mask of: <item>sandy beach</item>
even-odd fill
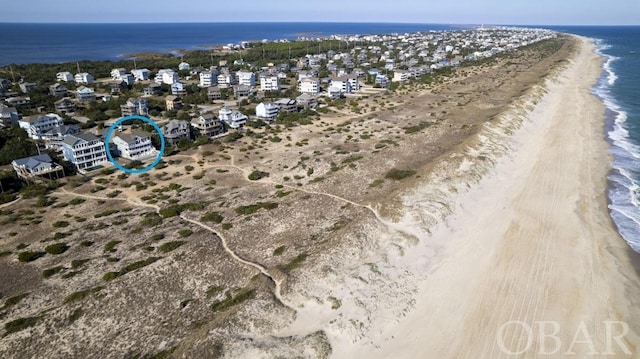
[[[509,150],[479,183],[466,192],[456,196],[454,213],[432,235],[429,241],[442,244],[442,260],[436,260],[435,268],[419,286],[415,307],[399,322],[390,322],[372,338],[353,344],[336,340],[332,357],[403,358],[494,358],[507,357],[530,358],[546,355],[553,357],[637,357],[640,330],[639,281],[626,245],[617,233],[609,217],[605,193],[609,156],[604,138],[604,107],[590,92],[601,71],[601,61],[587,39],[580,39],[580,49],[570,63],[555,79],[548,81],[544,95],[524,116],[523,124],[505,144]]]

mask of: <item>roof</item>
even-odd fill
[[[41,115],[36,114],[38,115],[33,115],[25,117],[21,120],[22,122],[33,123],[38,121],[42,118],[46,117],[58,119],[60,118],[56,115],[53,114]]]
[[[174,120],[176,119],[169,121],[164,127],[165,131],[168,132],[172,130],[173,129],[178,129],[182,128],[189,127],[189,123],[187,121],[179,120]]]
[[[80,142],[86,142],[99,141],[100,139],[94,135],[90,133],[77,133],[79,134],[67,135],[63,138],[63,143],[69,145],[69,146],[73,146]]]
[[[137,131],[132,131],[131,133],[125,132],[121,132],[113,136],[114,138],[117,137],[126,142],[127,144],[131,144],[136,142],[137,138],[147,138],[150,136],[149,134]]]
[[[36,167],[42,163],[49,163],[49,164],[53,162],[48,154],[42,154],[29,157],[14,160],[13,163],[17,166],[21,167],[25,167],[30,170]]]
[[[48,134],[59,134],[63,135],[70,134],[78,133],[80,131],[80,127],[76,125],[61,125],[55,127],[51,129],[46,132]]]
[[[174,95],[170,95],[165,98],[166,101],[176,101],[178,98],[179,97]]]

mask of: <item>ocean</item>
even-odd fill
[[[301,36],[320,37],[335,34],[374,34],[411,32],[435,30],[452,30],[473,27],[456,25],[372,23],[223,23],[155,24],[22,24],[0,23],[0,65],[40,62],[51,63],[85,60],[119,60],[124,54],[149,51],[169,53],[179,49],[204,49],[210,46],[252,40],[262,40],[295,39]],[[594,39],[599,51],[606,59],[603,65],[603,74],[593,91],[607,106],[606,123],[606,137],[610,143],[613,160],[607,191],[611,216],[622,236],[636,252],[640,251],[640,27],[558,27],[540,26],[559,31],[577,34]]]
[[[336,34],[374,34],[397,33],[468,28],[473,26],[426,24],[364,23],[206,23],[126,24],[42,24],[0,23],[0,67],[11,64],[40,63],[56,63],[86,60],[119,60],[126,54],[145,52],[155,52],[170,53],[180,49],[204,49],[215,45],[238,44],[242,41],[296,39],[301,36],[312,37],[321,37]]]

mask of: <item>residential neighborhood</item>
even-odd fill
[[[107,163],[103,131],[97,130],[117,118],[132,115],[147,116],[160,125],[168,147],[189,143],[200,137],[215,139],[235,131],[243,131],[248,123],[274,124],[285,115],[308,110],[314,111],[334,105],[343,98],[355,98],[377,91],[391,90],[399,84],[421,79],[441,69],[460,66],[465,63],[484,59],[556,36],[553,31],[521,28],[480,28],[473,30],[447,31],[432,31],[420,33],[370,35],[335,35],[325,38],[300,38],[306,41],[338,41],[346,47],[312,50],[303,56],[252,63],[244,60],[220,60],[206,66],[194,66],[182,60],[176,67],[159,69],[114,67],[106,74],[94,74],[82,70],[78,63],[76,74],[69,71],[56,72],[55,77],[36,83],[23,81],[16,83],[3,79],[3,91],[0,95],[0,117],[2,127],[18,126],[41,147],[60,152],[62,157],[82,172],[101,167]],[[111,139],[113,155],[128,160],[143,160],[155,157],[159,148],[153,146],[154,133],[144,133],[132,127],[118,130]],[[45,157],[16,161],[22,176],[47,166]],[[49,105],[43,106],[41,96],[33,104],[31,96],[41,90],[47,94]],[[229,51],[240,51],[245,47],[231,47]]]

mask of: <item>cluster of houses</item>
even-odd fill
[[[117,96],[136,83],[144,83],[145,87],[139,96],[130,98],[120,106],[121,115],[149,115],[148,97],[160,96],[162,85],[169,85],[171,93],[164,98],[166,111],[176,111],[183,108],[182,98],[187,94],[186,82],[206,90],[208,101],[223,100],[222,91],[232,91],[236,102],[249,97],[275,93],[294,86],[299,94],[296,98],[283,98],[259,103],[255,108],[255,118],[271,124],[282,113],[296,112],[303,108],[316,108],[320,95],[333,99],[357,93],[366,83],[375,87],[387,88],[391,82],[405,82],[438,69],[488,57],[539,41],[555,37],[556,33],[547,29],[493,28],[457,31],[432,31],[424,33],[373,35],[334,35],[329,38],[353,45],[342,49],[311,54],[278,64],[270,63],[263,67],[256,67],[237,59],[233,65],[244,69],[233,72],[225,59],[208,68],[192,68],[187,62],[181,62],[176,69],[161,69],[154,73],[147,69],[133,69],[115,68],[110,73],[110,78],[96,81],[91,74],[84,72],[60,72],[56,74],[57,82],[49,87],[49,94],[55,98],[55,113],[33,115],[21,118],[18,110],[29,103],[28,93],[38,87],[35,83],[20,83],[19,87],[24,96],[9,92],[13,85],[10,81],[0,78],[0,127],[18,126],[26,131],[30,138],[43,142],[47,148],[58,151],[80,171],[87,171],[107,162],[103,133],[82,133],[77,125],[65,125],[60,115],[73,113],[79,104]],[[169,146],[193,139],[198,135],[216,138],[226,134],[227,129],[241,129],[250,118],[238,110],[223,105],[216,113],[202,114],[188,121],[170,120],[161,128],[166,141]],[[140,160],[157,156],[157,151],[152,145],[150,135],[142,132],[118,130],[111,138],[114,155],[133,160]],[[13,161],[14,168],[20,176],[45,176],[58,179],[61,169],[44,154],[32,157]],[[110,94],[97,94],[90,86],[97,82],[109,84]],[[74,82],[78,86],[72,94],[64,84]],[[180,74],[186,71],[190,74],[182,80]]]

